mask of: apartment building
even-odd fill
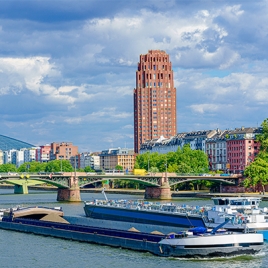
[[[134,167],[135,161],[135,156],[134,151],[133,149],[123,148],[115,148],[113,149],[103,150],[99,156],[100,158],[100,165],[101,169],[107,170],[111,170],[115,168],[118,165],[122,166],[124,170],[132,171]]]
[[[216,171],[217,170],[222,170],[226,171],[227,169],[226,164],[227,166],[227,146],[226,137],[225,137],[229,132],[228,130],[222,131],[218,129],[217,130],[216,134],[206,140],[206,152],[208,156],[209,166],[210,170]]]
[[[88,166],[95,170],[100,170],[100,156],[98,155],[94,155],[93,153],[89,153],[85,152],[86,153],[82,153],[79,155],[80,159],[80,168],[84,169],[84,168]]]
[[[37,148],[32,148],[28,149],[25,149],[24,152],[24,162],[28,162],[37,161],[36,156],[36,151],[39,149]]]
[[[16,165],[16,151],[18,150],[12,149],[11,150],[5,151],[3,152],[4,156],[3,155],[4,163],[4,164],[8,164],[8,163]]]
[[[61,143],[52,142],[50,148],[51,146],[50,155],[50,160],[58,160],[62,159],[69,160],[71,156],[74,156],[78,154],[78,147],[73,145],[71,142],[59,142]]]
[[[0,165],[4,164],[4,154],[2,150],[0,150]]]
[[[226,137],[227,147],[227,169],[233,173],[237,173],[244,170],[246,166],[252,162],[255,158],[259,152],[260,148],[260,143],[256,141],[256,135],[261,133],[262,129],[260,128],[254,128],[248,127],[250,128],[241,127],[243,128],[237,128],[229,132]]]
[[[36,158],[38,162],[46,162],[50,161],[50,159],[51,145],[49,144],[45,144],[47,145],[43,145],[38,148],[37,147],[36,154]]]

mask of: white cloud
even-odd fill
[[[89,100],[94,97],[94,94],[89,94],[86,92],[89,85],[73,86],[64,85],[59,87],[58,88],[43,81],[48,77],[56,77],[60,79],[59,71],[56,70],[55,64],[51,64],[49,58],[45,57],[31,57],[29,58],[0,58],[0,81],[2,85],[0,88],[0,95],[10,94],[8,93],[18,94],[22,91],[30,91],[37,95],[43,95],[50,101],[69,104],[73,104],[78,101],[83,102]]]
[[[133,125],[129,125],[131,124],[127,125],[126,125],[121,128],[123,129],[133,129]]]
[[[197,104],[193,105],[190,105],[190,108],[195,112],[197,112],[203,114],[206,112],[214,112],[223,107],[218,106],[220,105],[210,104]]]
[[[83,1],[89,13],[77,7],[81,4],[70,0],[70,6],[63,9],[58,4],[55,13],[54,21],[48,21],[51,17],[42,16],[29,4],[17,19],[15,12],[7,21],[3,17],[0,22],[0,44],[1,48],[0,69],[0,89],[3,124],[7,133],[15,134],[16,128],[20,128],[15,138],[39,140],[71,140],[84,148],[90,148],[85,143],[93,143],[97,150],[112,144],[117,147],[133,141],[133,105],[132,96],[135,85],[135,73],[139,56],[151,49],[161,49],[169,53],[173,66],[177,92],[179,129],[190,131],[199,127],[204,129],[214,126],[231,128],[233,124],[254,125],[257,121],[261,122],[266,113],[268,96],[267,86],[268,54],[267,50],[268,34],[268,1],[249,2],[237,1],[206,1],[201,3],[180,1],[151,1],[146,0],[138,4],[130,0],[127,4],[114,2],[106,6],[94,4],[95,12],[90,14],[92,6]],[[69,14],[76,15],[72,20],[64,13],[66,9],[74,11]],[[78,12],[83,12],[80,18]]]
[[[224,8],[219,10],[219,14],[229,21],[230,22],[234,23],[238,22],[240,17],[244,14],[244,10],[241,10],[241,5],[228,5]]]
[[[74,116],[74,117],[63,118],[62,120],[67,123],[70,124],[78,124],[82,122],[88,122],[86,123],[95,122],[99,122],[100,120],[102,121],[109,122],[117,121],[121,119],[131,118],[133,116],[132,113],[125,112],[121,112],[116,109],[118,108],[112,107],[108,108],[104,108],[101,110],[92,112],[92,113],[77,117]]]
[[[45,77],[51,75],[55,75],[54,66],[53,64],[49,63],[49,58],[45,57],[16,58],[9,57],[5,58],[1,57],[0,60],[0,70],[1,74],[0,79],[1,84],[0,91],[1,94],[6,94],[11,91],[14,93],[18,93],[26,88],[34,93],[39,94],[40,92],[40,85]]]

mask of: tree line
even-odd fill
[[[257,185],[261,185],[263,193],[265,192],[265,187],[268,183],[268,118],[266,119],[265,119],[261,125],[262,127],[262,133],[256,136],[256,140],[260,143],[260,150],[257,156],[252,163],[245,168],[244,174],[246,178],[243,183],[245,187],[249,187],[251,186],[256,187]]]
[[[45,162],[40,162],[34,161],[30,162],[26,162],[21,165],[17,169],[16,165],[8,163],[9,164],[4,164],[0,165],[0,172],[2,173],[15,172],[27,172],[31,173],[46,172],[71,172],[75,171],[71,164],[68,160],[51,160],[53,161]],[[95,172],[92,168],[88,166],[83,169],[77,169],[77,171],[91,172]]]

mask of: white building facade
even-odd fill
[[[35,152],[38,150],[38,146],[37,148],[26,149],[24,152],[24,162],[28,162],[37,161],[36,157],[37,153]]]
[[[95,170],[99,170],[100,168],[100,157],[95,155],[92,155],[92,153],[81,153],[80,156],[80,168],[84,169],[84,168],[89,166],[90,167]]]

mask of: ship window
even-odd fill
[[[219,199],[218,201],[218,205],[227,205],[229,203],[228,200],[223,199]]]

